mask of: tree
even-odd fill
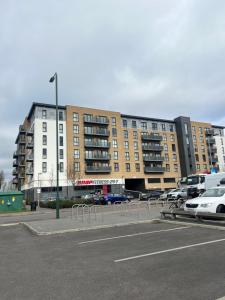
[[[1,170],[0,173],[0,189],[1,189],[3,184],[5,180],[5,175],[3,170]]]
[[[67,181],[71,186],[72,184],[74,191],[75,189],[75,185],[76,181],[80,179],[81,177],[81,172],[79,171],[75,171],[74,166],[72,165],[68,168],[67,173]],[[67,193],[68,195],[68,190]],[[68,187],[68,184],[67,185]]]

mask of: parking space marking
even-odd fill
[[[119,239],[124,238],[137,236],[142,235],[154,234],[155,233],[165,232],[179,230],[190,228],[192,226],[181,226],[183,227],[178,227],[169,229],[159,230],[145,232],[141,232],[132,234],[116,236],[105,238],[98,239],[86,241],[81,242],[77,243],[80,245],[82,244],[95,243],[103,241],[111,240],[115,239]]]
[[[185,246],[178,247],[160,251],[149,253],[144,254],[130,257],[114,260],[115,263],[127,261],[141,258],[145,257],[152,256],[156,255],[170,252],[177,251],[189,248],[196,247],[204,245],[216,243],[223,242],[225,241],[225,238],[222,239],[214,240],[211,241],[194,244],[189,245]]]

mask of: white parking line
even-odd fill
[[[131,237],[136,236],[143,235],[154,234],[152,233],[166,232],[170,231],[186,229],[192,227],[190,226],[185,226],[181,227],[178,227],[170,229],[160,230],[155,231],[141,232],[133,234],[117,236],[110,237],[108,238],[104,238],[92,240],[80,242],[77,244],[83,244],[94,243],[104,241],[116,239]]]
[[[216,243],[223,242],[225,241],[225,237],[224,239],[220,239],[211,241],[205,242],[194,244],[189,245],[175,248],[159,251],[145,254],[129,257],[121,259],[114,260],[114,262],[121,262],[131,260],[137,259],[145,257],[150,256],[161,254],[169,252],[178,251],[183,249],[195,247],[204,245]]]

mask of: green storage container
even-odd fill
[[[21,192],[0,192],[0,212],[4,212],[21,211],[23,208],[23,193]]]

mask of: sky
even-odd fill
[[[16,148],[15,141],[18,131],[18,127],[23,121],[33,102],[54,103],[54,89],[48,80],[57,70],[59,83],[59,101],[61,105],[67,104],[118,111],[122,113],[157,118],[173,119],[179,115],[190,116],[192,120],[211,122],[217,125],[225,125],[225,0],[76,0],[6,0],[0,0],[0,7],[0,170],[4,170],[7,178],[12,178],[12,155]]]

